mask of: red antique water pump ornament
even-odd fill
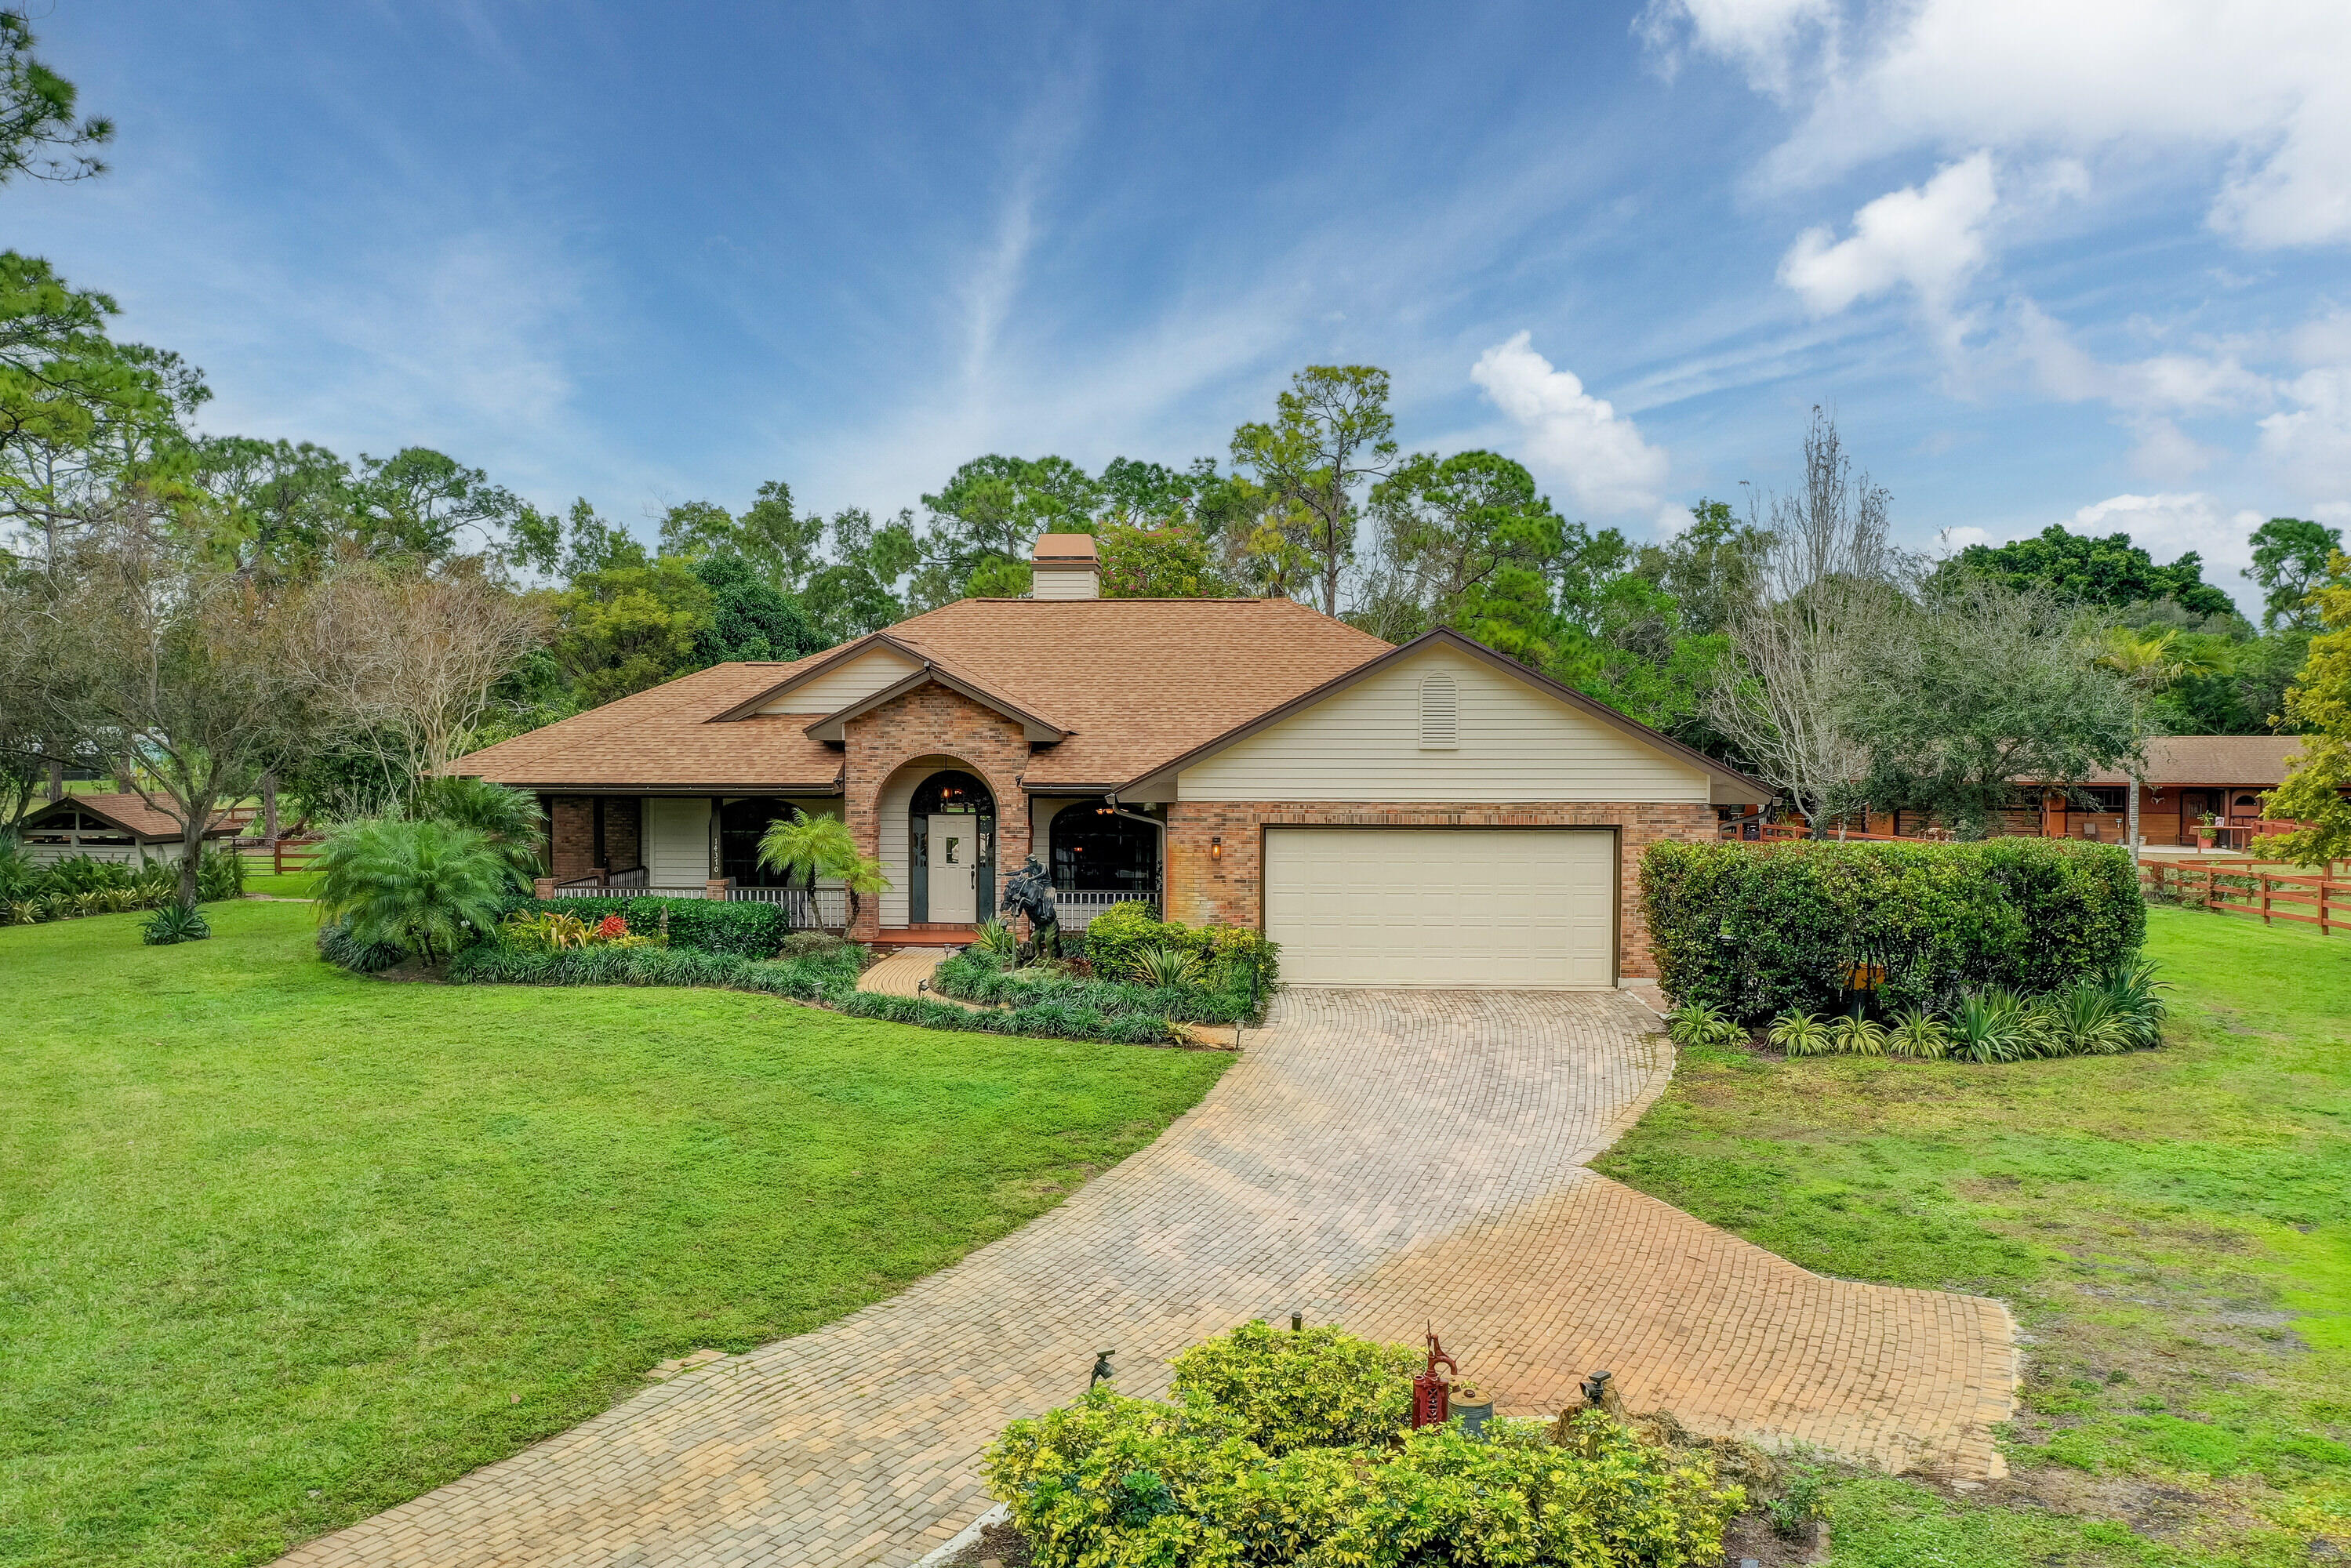
[[[1414,1428],[1443,1424],[1450,1418],[1450,1383],[1437,1371],[1439,1364],[1458,1377],[1458,1364],[1445,1352],[1433,1328],[1426,1334],[1427,1350],[1426,1369],[1413,1380],[1413,1424]]]

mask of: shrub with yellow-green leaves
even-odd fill
[[[1719,1561],[1723,1526],[1746,1500],[1739,1487],[1719,1484],[1707,1462],[1647,1444],[1601,1411],[1580,1413],[1559,1437],[1541,1425],[1497,1419],[1476,1439],[1453,1426],[1409,1430],[1409,1381],[1417,1355],[1325,1329],[1290,1336],[1255,1322],[1177,1357],[1175,1403],[1131,1399],[1099,1389],[1076,1405],[1009,1426],[987,1454],[986,1474],[1044,1568],[1298,1564],[1298,1568],[1708,1568]]]

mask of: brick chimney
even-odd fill
[[[1099,567],[1094,538],[1086,534],[1048,533],[1037,538],[1032,559],[1032,599],[1037,600],[1091,600],[1100,598]]]

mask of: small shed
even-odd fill
[[[20,823],[19,836],[26,859],[44,865],[79,856],[123,863],[136,869],[158,862],[176,862],[183,852],[184,834],[180,822],[133,793],[73,794],[35,809]],[[214,841],[233,836],[237,829],[225,813],[217,814],[203,836]]]

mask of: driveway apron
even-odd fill
[[[1111,1350],[1123,1393],[1164,1394],[1170,1355],[1249,1317],[1332,1322],[1383,1339],[1416,1341],[1429,1324],[1503,1414],[1555,1416],[1590,1370],[1610,1369],[1630,1409],[1671,1408],[1691,1429],[1812,1445],[1886,1466],[1969,1479],[2001,1473],[1991,1429],[2011,1414],[2016,1355],[2010,1316],[1996,1301],[1820,1278],[1585,1168],[1665,1088],[1672,1061],[1651,1011],[1623,993],[1293,990],[1208,1096],[1152,1144],[1028,1225],[901,1292],[817,1331],[685,1372],[580,1427],[289,1555],[302,1568],[445,1564],[907,1564],[988,1508],[977,1460],[1002,1425],[1079,1396],[1099,1351]]]

